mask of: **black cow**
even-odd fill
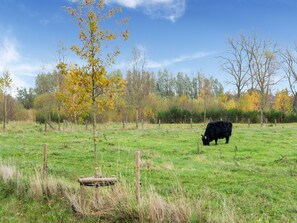
[[[220,139],[226,138],[226,145],[229,141],[229,137],[231,136],[232,130],[232,123],[228,121],[216,121],[208,123],[204,135],[200,135],[202,136],[203,145],[209,145],[210,142],[214,140],[215,140],[215,144],[217,145],[217,141],[220,137]]]

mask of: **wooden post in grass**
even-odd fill
[[[46,179],[47,177],[47,144],[44,144],[44,145],[43,149],[44,147],[43,156],[43,178]]]
[[[160,129],[161,120],[159,118],[158,122],[159,126]]]
[[[277,123],[277,119],[273,120],[275,121],[275,127]]]
[[[139,204],[140,200],[140,161],[141,163],[140,158],[140,151],[137,151],[136,154],[136,198]]]
[[[192,128],[192,123],[193,125],[192,121],[192,118],[190,118],[191,130]]]
[[[123,117],[122,122],[122,128],[125,129],[125,119]]]
[[[248,118],[248,127],[250,127],[250,118]]]
[[[138,123],[139,119],[138,121],[139,117],[139,113],[137,109],[136,112],[136,128],[138,128]]]

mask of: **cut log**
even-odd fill
[[[97,187],[102,186],[110,186],[114,185],[117,181],[117,179],[113,177],[109,177],[103,178],[105,177],[100,178],[96,177],[88,177],[84,178],[79,178],[78,181],[79,182],[81,186],[93,186]]]

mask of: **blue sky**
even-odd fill
[[[147,69],[157,72],[161,69],[167,69],[174,75],[180,71],[192,76],[199,71],[208,76],[213,76],[217,78],[224,84],[226,90],[232,90],[232,86],[225,85],[229,76],[221,70],[219,57],[227,50],[227,38],[237,38],[241,32],[247,35],[256,33],[259,37],[278,42],[279,46],[292,48],[297,39],[297,0],[291,0],[109,0],[109,5],[120,5],[123,9],[123,16],[127,16],[131,19],[127,27],[131,33],[128,42],[122,42],[119,46],[122,52],[117,59],[117,63],[114,68],[121,68],[124,73],[131,58],[131,52],[134,47],[141,49],[146,53]],[[79,43],[76,25],[62,6],[75,6],[77,0],[0,0],[0,72],[2,73],[4,67],[8,68],[14,81],[14,87],[34,87],[35,81],[35,76],[43,71],[51,71],[58,59],[57,49],[58,43],[62,41],[66,47]],[[71,51],[66,51],[67,60],[73,62],[80,61]],[[281,88],[286,86],[284,81],[276,87]]]

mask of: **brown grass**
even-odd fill
[[[135,197],[134,186],[122,181],[112,187],[103,187],[99,188],[85,187],[78,187],[78,185],[72,185],[64,181],[50,177],[43,179],[37,170],[34,176],[29,178],[27,182],[29,182],[29,190],[19,189],[19,193],[27,193],[31,199],[38,199],[46,197],[49,199],[53,196],[57,196],[66,198],[74,212],[84,218],[95,217],[100,222],[151,222],[155,223],[172,222],[180,223],[187,222],[218,222],[222,223],[226,222],[236,222],[236,214],[230,202],[223,197],[206,189],[202,191],[199,197],[193,203],[193,199],[188,199],[180,187],[176,187],[176,191],[167,198],[160,195],[153,189],[143,192],[141,200],[138,203]],[[17,171],[15,167],[7,165],[0,165],[0,175],[6,183],[10,180],[15,180],[19,181],[21,175]],[[210,209],[209,201],[217,202],[216,209]]]

